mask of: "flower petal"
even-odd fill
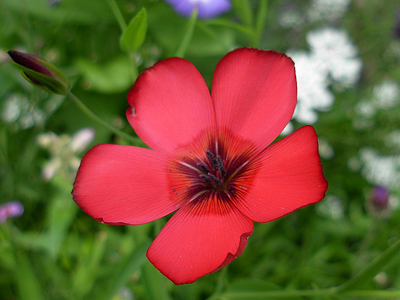
[[[244,139],[249,139],[257,145],[257,151],[262,151],[276,138],[289,122],[293,114],[297,98],[297,91],[294,64],[291,59],[284,55],[273,51],[265,51],[248,48],[241,48],[227,54],[218,64],[215,71],[212,86],[212,98],[214,102],[217,121],[218,130],[232,132]]]
[[[312,126],[304,126],[285,138],[273,144],[264,151],[256,158],[257,162],[255,163],[256,173],[255,177],[250,186],[247,186],[247,193],[243,191],[242,200],[236,203],[237,207],[246,215],[254,221],[259,222],[268,222],[283,216],[297,209],[307,205],[315,203],[323,199],[328,186],[323,174],[318,151],[317,136]]]
[[[228,0],[214,0],[208,1],[210,0],[166,0],[166,2],[170,3],[177,12],[182,15],[187,17],[190,16],[194,8],[198,7],[198,17],[204,19],[213,18],[230,10],[232,5]]]
[[[159,150],[165,153],[174,154],[174,150],[185,145],[192,145],[193,141],[201,140],[200,135],[215,128],[215,116],[211,97],[207,85],[199,72],[189,61],[178,58],[171,58],[159,62],[141,74],[128,94],[128,101],[131,107],[127,110],[126,115],[131,125],[140,138],[150,147],[155,150]]]
[[[83,157],[74,185],[72,193],[75,202],[88,214],[100,222],[117,225],[130,224],[134,225],[150,222],[171,213],[180,207],[180,201],[175,197],[175,193],[167,177],[167,169],[168,158],[158,152],[146,149],[129,146],[102,144],[93,148]]]
[[[242,253],[247,243],[247,239],[253,232],[253,222],[242,214],[230,204],[212,197],[194,204],[193,202],[183,207],[173,216],[162,230],[150,247],[147,253],[148,258],[158,270],[176,284],[190,283],[202,276],[222,268]]]

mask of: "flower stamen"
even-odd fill
[[[204,163],[200,162],[198,162],[197,165],[198,166],[203,170],[203,172],[207,174],[211,172],[212,171],[208,168],[207,167]]]

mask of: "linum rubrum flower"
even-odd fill
[[[269,146],[291,119],[296,103],[296,82],[293,62],[285,55],[272,51],[243,48],[228,53],[218,64],[214,74],[211,95],[205,82],[196,68],[185,59],[170,58],[159,62],[141,74],[128,94],[129,108],[126,115],[133,128],[139,136],[152,150],[129,146],[102,144],[91,149],[83,158],[72,192],[75,202],[87,213],[100,222],[117,225],[130,224],[141,224],[153,221],[177,210],[158,235],[148,250],[147,257],[161,272],[176,284],[190,283],[202,276],[225,266],[242,253],[253,230],[253,222],[268,222],[283,216],[301,207],[317,202],[323,198],[328,185],[324,177],[317,148],[317,137],[312,126],[304,126],[283,139]]]
[[[173,7],[176,12],[186,17],[190,16],[193,10],[197,7],[198,11],[198,17],[202,19],[207,19],[217,17],[217,16],[227,12],[231,9],[232,6],[229,0],[164,0],[167,2]]]

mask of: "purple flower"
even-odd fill
[[[9,217],[17,217],[21,216],[24,210],[23,204],[18,201],[13,201],[11,202],[10,202],[0,205],[0,223],[4,223],[7,219]]]
[[[388,205],[389,194],[388,190],[384,187],[380,186],[375,186],[372,191],[372,197],[373,205],[374,205],[376,209],[383,209],[387,207]]]
[[[213,18],[230,10],[232,5],[229,0],[164,0],[167,2],[173,7],[176,12],[186,17],[190,16],[193,10],[198,6],[198,17],[204,19]]]
[[[366,210],[374,217],[378,219],[384,219],[390,216],[394,208],[392,203],[390,200],[390,191],[386,188],[382,186],[375,186],[370,192],[366,200]]]
[[[397,11],[396,23],[394,29],[394,33],[396,37],[400,39],[400,10]]]

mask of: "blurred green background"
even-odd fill
[[[196,21],[192,37],[190,33],[190,20],[179,15],[162,0],[60,0],[0,0],[0,47],[5,50],[17,50],[41,56],[63,70],[71,80],[73,92],[100,118],[129,134],[135,135],[125,118],[126,96],[137,75],[157,61],[180,53],[198,68],[210,86],[215,65],[228,52],[238,47],[248,46],[288,53],[296,63],[299,86],[299,106],[288,132],[305,124],[313,124],[320,139],[320,152],[325,175],[329,184],[326,198],[316,205],[304,208],[273,222],[256,225],[244,254],[223,270],[203,277],[191,285],[176,286],[154,269],[145,256],[149,243],[166,220],[139,226],[111,226],[98,223],[80,210],[73,201],[70,193],[77,165],[84,152],[73,147],[78,131],[84,128],[94,128],[95,136],[85,150],[99,143],[130,143],[87,117],[71,100],[59,95],[50,95],[25,81],[6,53],[0,53],[0,204],[15,200],[24,204],[25,212],[18,218],[10,218],[0,224],[0,299],[204,299],[218,296],[222,299],[252,299],[239,293],[275,290],[305,290],[330,288],[346,282],[397,241],[400,235],[400,109],[400,1],[353,0],[267,1],[235,0],[229,12],[215,19]],[[357,283],[356,290],[395,290],[400,288],[400,256],[395,255],[371,276]],[[144,6],[147,13],[147,31],[141,47],[125,52],[120,48],[121,26],[116,7],[127,25]],[[382,186],[388,194],[378,200],[373,186]],[[307,299],[326,299],[323,295]]]

